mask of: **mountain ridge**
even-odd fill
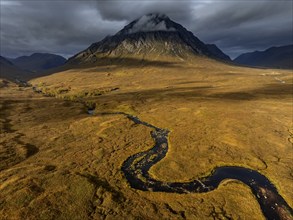
[[[10,60],[14,65],[22,69],[23,69],[34,72],[43,71],[61,66],[65,64],[66,60],[65,58],[59,55],[47,53],[34,53],[28,56],[21,56]]]
[[[238,64],[257,67],[279,68],[292,69],[293,69],[293,43],[292,45],[288,45],[280,46],[278,47],[274,46],[262,51],[257,51],[245,53],[240,55],[233,60],[233,62]]]
[[[6,79],[14,81],[19,80],[26,80],[31,73],[31,72],[24,70],[14,65],[11,61],[0,55],[0,78]]]

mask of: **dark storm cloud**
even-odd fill
[[[90,44],[99,40],[107,34],[114,34],[125,22],[113,22],[103,20],[97,10],[95,2],[87,1],[88,2],[76,1],[7,1],[3,4],[1,0],[1,54],[8,56],[16,56],[25,54],[29,54],[33,52],[48,52],[62,54],[66,56],[70,56],[79,51],[86,48]]]
[[[228,1],[220,0],[190,1],[169,1],[165,0],[157,1],[152,0],[146,1],[108,1],[63,0],[48,1],[43,0],[33,1],[20,0],[6,1],[1,0],[1,49],[0,53],[5,56],[16,56],[38,52],[50,52],[70,56],[87,47],[92,43],[100,40],[110,34],[114,34],[129,22],[147,13],[156,12],[167,14],[170,18],[184,26],[206,43],[215,43],[229,55],[235,56],[243,52],[260,49],[264,49],[275,45],[292,44],[292,12],[292,1],[271,1],[267,0],[255,1]]]
[[[221,4],[219,1],[210,3],[210,9],[204,13],[198,13],[194,20],[196,24],[194,27],[190,27],[194,32],[198,33],[198,35],[202,40],[215,43],[231,55],[234,56],[247,51],[265,49],[271,46],[274,46],[288,44],[292,44],[293,34],[292,1],[247,1],[229,2],[225,4]]]
[[[104,19],[111,20],[119,21],[120,20],[124,20],[131,21],[145,14],[152,13],[161,13],[166,14],[174,19],[181,20],[189,20],[192,16],[192,12],[191,8],[193,3],[189,1],[171,1],[166,0],[154,1],[153,0],[147,1],[132,1],[124,0],[122,1],[97,1],[97,8]]]

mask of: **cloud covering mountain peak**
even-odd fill
[[[164,31],[176,31],[175,27],[171,27],[166,24],[166,21],[170,20],[169,17],[164,14],[156,13],[151,13],[142,16],[131,23],[125,27],[122,31],[118,32],[118,34],[131,34],[141,32],[145,32]]]

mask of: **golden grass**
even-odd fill
[[[170,147],[167,156],[150,170],[151,175],[161,180],[172,181],[187,181],[209,173],[215,166],[230,165],[243,166],[257,170],[267,176],[277,187],[280,193],[293,207],[292,164],[293,157],[292,140],[292,75],[290,71],[281,70],[244,68],[226,65],[205,58],[198,58],[193,61],[162,59],[163,63],[149,62],[145,64],[141,62],[135,63],[128,61],[103,62],[94,67],[86,66],[67,70],[48,76],[32,80],[32,84],[47,93],[60,98],[44,97],[33,92],[28,88],[19,88],[12,84],[1,88],[2,117],[9,120],[1,121],[4,132],[1,137],[2,144],[17,142],[34,145],[39,151],[12,164],[8,164],[0,174],[0,214],[3,219],[17,218],[32,219],[82,219],[86,218],[129,219],[227,219],[262,219],[262,213],[255,198],[246,186],[235,181],[224,182],[217,190],[209,193],[181,195],[138,191],[130,188],[120,169],[123,162],[129,156],[152,147],[153,141],[150,136],[150,129],[140,125],[135,125],[125,117],[118,115],[99,115],[98,112],[114,112],[121,111],[139,116],[143,120],[159,127],[171,130],[169,141]],[[71,96],[73,100],[96,105],[96,116],[88,116],[82,103],[67,101]],[[282,83],[275,79],[276,75],[287,83]],[[15,139],[16,133],[23,134]],[[105,91],[99,96],[96,92]]]

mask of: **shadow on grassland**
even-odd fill
[[[263,99],[279,99],[292,98],[293,92],[293,84],[270,84],[259,88],[248,90],[228,92],[218,92],[216,87],[209,86],[191,87],[169,88],[148,90],[133,92],[113,94],[109,94],[105,96],[100,96],[101,101],[108,99],[118,101],[145,100],[147,99],[170,100],[170,101],[178,99],[186,100],[193,99],[219,100],[228,101],[245,101]]]
[[[54,122],[63,121],[80,116],[80,113],[84,111],[84,107],[83,104],[69,101],[54,99],[56,98],[49,98],[45,99],[13,100],[6,100],[0,99],[0,104],[2,107],[0,116],[3,116],[3,118],[9,117],[3,113],[10,112],[10,118],[18,117],[22,116],[24,119],[28,120],[31,125],[37,125],[42,124],[48,122]],[[12,120],[10,120],[5,124],[4,122],[4,128],[8,131],[15,132],[8,123]]]
[[[141,68],[145,67],[168,68],[172,68],[176,67],[185,68],[184,66],[176,62],[163,61],[155,60],[150,60],[133,58],[121,57],[104,57],[99,57],[101,58],[95,57],[91,58],[91,60],[86,62],[67,62],[65,65],[47,70],[34,72],[30,71],[22,72],[17,71],[11,72],[11,70],[7,70],[6,72],[1,70],[2,74],[0,75],[5,79],[7,79],[15,81],[16,79],[21,80],[28,81],[33,79],[50,75],[64,71],[72,69],[76,69],[80,70],[89,68],[81,72],[104,72],[116,70],[122,68]],[[8,74],[4,75],[4,72]]]
[[[81,69],[90,68],[88,71],[100,72],[111,71],[122,68],[141,68],[146,67],[167,68],[176,68],[180,67],[181,68],[186,68],[178,62],[167,61],[157,60],[153,60],[141,59],[129,57],[94,57],[90,60],[85,62],[68,62],[63,68],[63,70],[74,69]]]

